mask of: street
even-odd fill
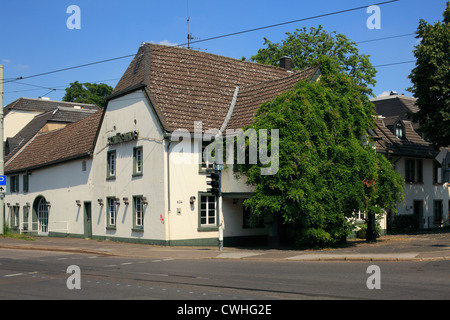
[[[113,300],[117,299],[200,300],[287,300],[376,299],[391,300],[430,299],[435,300],[450,299],[450,261],[423,261],[361,262],[337,261],[333,262],[293,261],[256,261],[209,259],[181,259],[164,257],[156,258],[136,258],[40,251],[0,249],[0,300],[60,299]],[[380,289],[368,289],[368,280],[371,275],[368,271],[370,265],[378,265]],[[68,269],[70,265],[79,267],[79,274]],[[74,287],[78,280],[79,288]]]

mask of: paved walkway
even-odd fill
[[[153,258],[194,259],[222,259],[304,261],[409,261],[432,260],[450,260],[450,230],[444,230],[440,232],[434,232],[412,235],[390,235],[379,238],[376,243],[367,243],[362,240],[349,240],[345,247],[333,249],[315,250],[286,250],[243,248],[232,248],[226,247],[220,252],[217,247],[176,247],[156,246],[109,241],[90,240],[86,239],[38,237],[31,241],[0,237],[0,248],[7,249],[39,250],[102,255]]]

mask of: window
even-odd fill
[[[29,191],[29,176],[28,172],[23,175],[23,192],[26,193]]]
[[[15,176],[11,176],[10,181],[10,192],[19,192],[20,185],[19,180],[19,176],[17,175]]]
[[[107,155],[107,179],[115,179],[116,175],[116,151],[109,151]]]
[[[264,227],[264,221],[263,217],[259,216],[253,216],[251,210],[243,205],[243,228],[260,228]]]
[[[29,206],[25,205],[24,207],[23,205],[23,224],[22,229],[24,230],[28,230],[28,220],[29,210]]]
[[[212,163],[208,162],[208,158],[207,155],[204,155],[205,148],[212,142],[209,141],[202,141],[202,150],[200,157],[201,157],[200,168],[201,171],[213,170],[214,168],[214,163]],[[214,156],[213,154],[210,156]]]
[[[15,229],[15,230],[19,228],[19,206],[12,206],[10,207],[11,217],[11,228]]]
[[[212,195],[204,193],[206,194],[199,194],[200,203],[199,208],[199,228],[206,228],[210,227],[217,229],[216,206],[216,197]]]
[[[114,229],[115,229],[116,225],[117,209],[117,204],[115,199],[117,199],[114,197],[111,197],[107,198],[107,220],[108,218],[107,224],[107,228]]]
[[[434,215],[433,213],[434,219],[434,223],[435,225],[439,225],[441,224],[441,220],[443,220],[443,201],[441,200],[434,200],[434,209],[433,207]]]
[[[134,161],[133,168],[133,176],[139,176],[143,174],[143,149],[142,147],[138,147],[133,149],[133,163]]]
[[[440,163],[435,160],[434,159],[433,166],[433,183],[439,184],[443,183],[442,176],[442,167]]]
[[[419,183],[423,182],[423,160],[421,159],[406,159],[405,162],[405,181],[408,182],[419,182]]]
[[[144,211],[143,199],[142,196],[134,196],[133,199],[133,212],[134,218],[133,225],[133,229],[140,231],[143,229]]]
[[[395,127],[395,136],[400,139],[403,139],[405,137],[404,134],[404,129],[402,124],[399,120],[399,123],[398,121]]]

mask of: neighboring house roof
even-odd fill
[[[41,113],[50,111],[55,109],[59,107],[69,107],[73,108],[76,107],[80,107],[80,109],[91,109],[97,111],[101,108],[93,104],[87,104],[71,102],[57,101],[42,99],[20,98],[4,107],[3,111],[5,116],[12,111],[21,111]]]
[[[92,105],[92,108],[80,109],[72,107],[60,106],[53,109],[49,109],[49,106],[44,103],[43,104],[48,111],[37,115],[23,128],[13,137],[7,138],[5,149],[5,161],[12,157],[19,148],[25,144],[48,123],[55,123],[64,124],[76,122],[89,116],[98,111],[99,108]]]
[[[144,89],[148,96],[155,110],[164,129],[169,132],[179,129],[186,129],[193,132],[195,121],[202,121],[203,130],[223,128],[225,119],[229,119],[229,128],[241,127],[251,123],[254,113],[261,103],[268,101],[281,93],[291,89],[299,81],[312,78],[318,71],[318,67],[308,69],[304,71],[289,71],[283,68],[243,61],[179,47],[173,47],[144,43],[140,47],[138,52],[114,90],[109,99],[140,89]],[[238,85],[239,87],[234,113],[229,118],[229,110]]]
[[[104,111],[100,110],[95,113],[83,119],[73,123],[68,124],[64,128],[44,133],[38,133],[32,138],[5,163],[5,174],[12,174],[56,164],[67,161],[90,156],[94,148],[101,119]]]
[[[416,103],[416,99],[412,97],[391,93],[391,95],[382,97],[378,97],[371,100],[374,104],[376,109],[377,114],[381,115],[387,118],[394,117],[395,121],[399,116],[401,120],[411,120],[408,114],[411,113],[416,113],[419,109]],[[418,129],[419,125],[418,123],[413,123],[414,128]],[[391,125],[387,120],[386,125]]]
[[[412,125],[411,121],[397,119],[402,122],[404,127],[404,138],[397,138],[393,133],[386,125],[384,117],[380,117],[375,120],[376,127],[374,130],[378,138],[376,142],[376,148],[378,152],[391,156],[401,156],[421,158],[430,158],[434,159],[440,151],[434,148],[432,144],[424,140],[421,136],[417,134]]]
[[[422,158],[435,158],[440,151],[435,149],[431,143],[427,141],[417,132],[418,124],[411,121],[409,114],[415,113],[419,110],[415,98],[408,97],[391,93],[390,96],[376,98],[371,100],[374,103],[377,114],[381,115],[376,120],[376,127],[375,131],[379,138],[376,143],[377,151],[384,154],[394,156],[402,156]],[[395,127],[399,122],[402,126],[404,135],[401,139],[395,136]]]

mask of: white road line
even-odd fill
[[[13,274],[5,275],[2,277],[12,277],[25,275],[22,273],[16,273],[18,274]]]

